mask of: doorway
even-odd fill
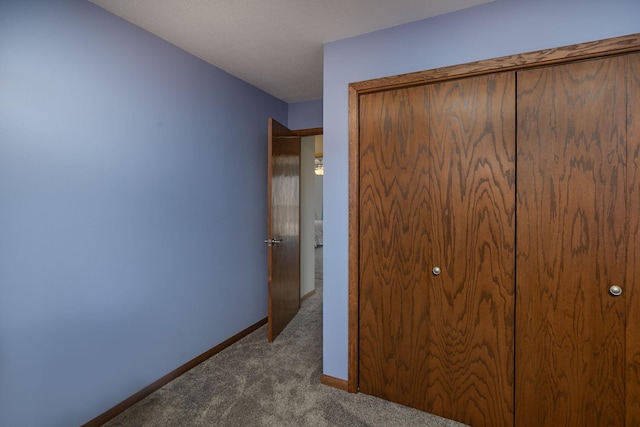
[[[300,290],[301,302],[314,295],[317,291],[316,287],[322,280],[323,221],[322,206],[323,171],[322,154],[322,145],[323,141],[322,134],[305,136],[301,138],[301,142],[300,211],[300,235],[301,271]]]
[[[302,143],[302,138],[322,134],[322,128],[294,131],[270,118],[268,122],[268,180],[267,238],[264,242],[268,244],[268,339],[271,343],[295,316],[302,301],[302,296],[315,294],[315,266],[314,253],[307,249],[313,248],[314,188],[314,168],[315,144]],[[303,185],[310,188],[303,193]],[[305,147],[304,156],[301,150]]]

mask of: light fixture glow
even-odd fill
[[[323,158],[321,157],[315,159],[315,171],[314,169],[315,174],[320,176],[324,175]]]

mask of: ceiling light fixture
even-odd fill
[[[321,157],[315,159],[315,169],[314,171],[316,175],[322,176],[324,175],[323,158]]]

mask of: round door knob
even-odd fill
[[[433,267],[432,271],[433,275],[437,276],[441,273],[441,269],[440,268],[436,266],[437,267]]]
[[[612,286],[611,286],[609,290],[610,294],[614,296],[618,296],[621,295],[622,292],[622,288],[620,286],[614,285]]]

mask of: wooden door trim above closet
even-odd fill
[[[359,275],[359,157],[359,97],[364,94],[394,89],[505,71],[518,70],[529,68],[611,56],[640,51],[640,33],[626,36],[515,55],[441,68],[353,83],[349,84],[349,212],[348,311],[348,392],[358,392],[358,345],[359,323],[358,315]]]
[[[640,33],[603,40],[596,41],[508,56],[416,72],[351,83],[350,88],[354,89],[357,95],[441,81],[511,70],[520,70],[528,68],[596,58],[640,51]]]

